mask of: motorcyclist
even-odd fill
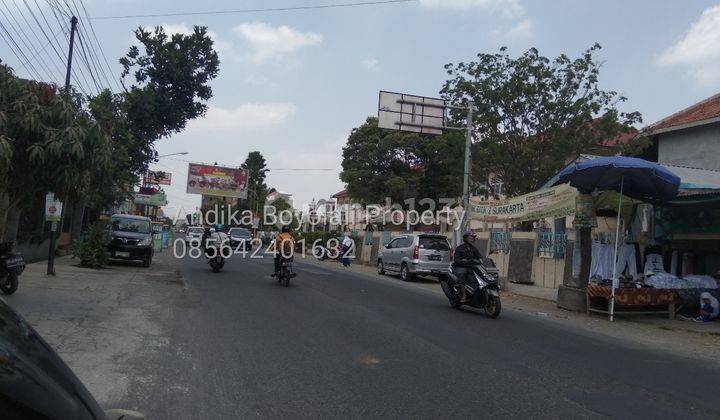
[[[202,242],[203,248],[207,248],[212,240],[212,244],[218,247],[218,249],[222,248],[229,240],[228,235],[221,231],[221,225],[218,224],[213,227],[207,226],[204,229],[201,244]]]
[[[461,303],[467,302],[467,296],[465,286],[467,283],[467,278],[473,275],[472,266],[476,264],[481,260],[482,256],[473,243],[477,237],[473,231],[466,231],[463,235],[463,242],[454,250],[453,271],[460,285],[461,294]]]
[[[289,225],[284,225],[281,230],[280,234],[276,235],[274,242],[274,267],[275,271],[273,276],[276,276],[280,271],[282,258],[288,256],[292,257],[294,249],[294,239],[290,231],[291,230]]]

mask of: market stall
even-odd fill
[[[677,302],[677,295],[675,291],[670,289],[665,289],[624,287],[620,287],[615,290],[614,297],[615,305],[620,308],[627,308],[627,310],[621,310],[615,309],[613,314],[655,314],[660,313],[668,315],[671,320],[675,315],[675,306]],[[597,312],[607,314],[612,314],[610,304],[613,297],[611,286],[605,286],[593,284],[588,284],[586,290],[587,308],[587,312]],[[592,300],[600,298],[607,304],[606,308],[598,308]]]
[[[593,240],[590,275],[586,289],[587,310],[607,313],[612,321],[615,313],[648,313],[644,309],[661,305],[667,307],[666,313],[674,317],[674,306],[677,300],[677,294],[672,289],[651,287],[642,282],[637,271],[637,247],[627,240],[628,221],[632,216],[623,216],[623,198],[628,197],[644,202],[660,203],[670,201],[677,196],[681,178],[670,171],[655,163],[636,158],[618,157],[604,157],[573,164],[562,171],[559,175],[557,183],[568,183],[583,194],[591,194],[606,191],[618,191],[615,228],[615,232],[606,232],[610,240]],[[601,309],[592,305],[596,299],[602,299],[606,304],[606,309]]]

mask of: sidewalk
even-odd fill
[[[674,353],[686,357],[695,357],[707,359],[720,365],[720,321],[705,323],[698,323],[668,319],[663,316],[644,316],[618,317],[612,323],[605,316],[568,311],[557,307],[553,296],[548,290],[528,285],[511,284],[509,291],[501,292],[503,308],[523,313],[550,322],[554,322],[577,330],[581,333],[597,333]],[[386,281],[403,282],[398,276],[386,275],[378,275],[374,267],[353,262],[352,267],[346,268],[336,261],[321,261],[311,258],[307,258],[302,261],[342,271],[349,270],[354,273],[366,275]],[[434,291],[441,299],[446,299],[437,281],[433,278],[419,278],[408,285]]]
[[[98,270],[78,267],[78,261],[68,256],[57,258],[55,264],[57,276],[46,276],[46,261],[31,263],[20,277],[18,290],[15,294],[2,297],[33,326],[71,368],[103,407],[119,406],[130,409],[139,409],[126,405],[128,391],[132,381],[143,374],[137,367],[139,361],[154,352],[167,352],[168,339],[162,327],[164,319],[171,315],[169,309],[175,297],[182,293],[184,283],[177,272],[168,265],[167,253],[157,254],[151,269],[131,264],[114,264]],[[143,380],[155,380],[146,376]]]

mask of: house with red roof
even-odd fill
[[[720,171],[720,93],[662,119],[646,128],[646,133],[650,136],[652,143],[643,156],[646,159],[669,165],[710,170]]]

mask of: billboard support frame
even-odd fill
[[[464,161],[462,204],[465,211],[459,228],[463,231],[467,229],[469,222],[468,214],[470,197],[469,188],[471,165],[471,150],[473,131],[473,114],[477,109],[474,104],[469,100],[465,106],[448,105],[443,99],[426,97],[385,91],[380,91],[378,106],[378,124],[379,128],[394,129],[383,125],[381,118],[384,112],[398,114],[400,119],[394,122],[397,131],[418,132],[413,130],[403,130],[403,126],[420,128],[420,134],[442,135],[444,130],[466,131]],[[415,123],[415,106],[421,106],[423,113],[419,115],[423,120],[425,116],[425,108],[431,108],[442,109],[442,126],[438,126]],[[454,127],[445,125],[446,120],[445,113],[446,109],[465,110],[467,114],[465,127]],[[400,111],[394,111],[383,106],[383,93],[391,95],[400,95],[395,102],[400,104]],[[411,116],[412,120],[408,123],[402,121],[403,111],[402,105],[413,105]],[[419,101],[404,98],[408,96],[424,99]],[[456,236],[456,246],[461,241],[461,237]],[[442,105],[437,103],[431,101],[442,101]],[[423,132],[423,129],[431,130],[431,132]],[[440,118],[435,116],[431,118]]]

